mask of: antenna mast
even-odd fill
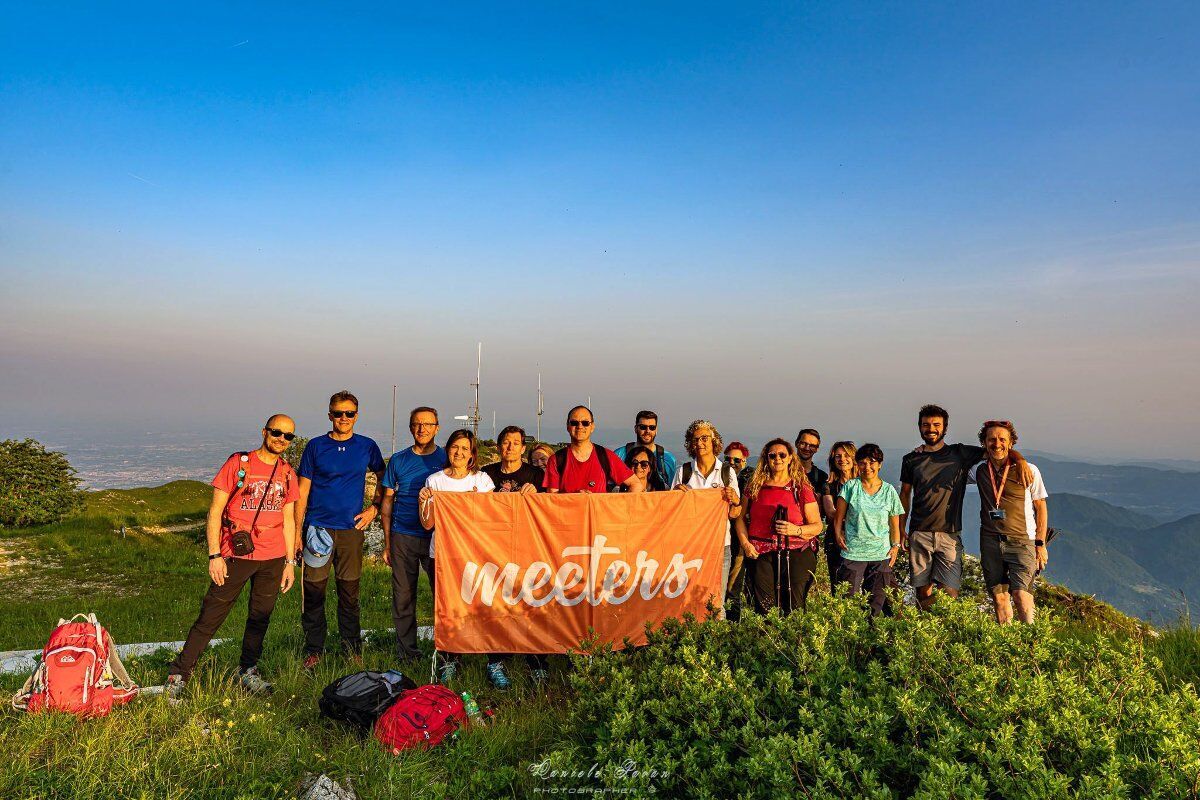
[[[536,415],[537,417],[537,431],[536,438],[539,443],[542,441],[540,431],[541,419],[544,411],[541,374],[539,371],[538,376],[537,403]]]
[[[478,438],[479,425],[481,421],[480,405],[481,363],[482,342],[477,344],[477,374],[476,381],[468,385],[475,390],[475,398],[474,405],[469,414],[469,421],[473,434]]]

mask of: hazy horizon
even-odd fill
[[[326,430],[322,410],[330,392],[349,387],[363,400],[364,430],[384,442],[396,383],[401,415],[418,403],[465,414],[477,340],[484,342],[483,430],[497,417],[533,428],[537,373],[544,375],[547,438],[561,439],[566,408],[591,396],[603,430],[627,431],[638,408],[654,408],[677,435],[693,417],[711,417],[727,437],[756,440],[806,427],[898,448],[915,439],[915,409],[930,401],[950,408],[955,438],[970,442],[982,418],[1014,419],[1024,447],[1087,458],[1196,459],[1200,440],[1193,418],[1200,401],[1200,89],[1200,8],[1190,4],[1054,6],[889,6],[853,3],[822,7],[489,8],[306,9],[284,16],[263,8],[201,9],[180,22],[177,8],[12,8],[0,57],[0,282],[0,431],[214,432],[242,440],[273,410],[295,414],[304,435]]]

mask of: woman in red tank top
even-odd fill
[[[761,614],[778,605],[785,614],[793,608],[803,608],[814,579],[817,557],[817,547],[822,527],[817,499],[801,467],[792,445],[785,439],[775,438],[764,446],[754,473],[747,483],[745,493],[746,510],[735,522],[735,529],[750,571],[756,608]]]

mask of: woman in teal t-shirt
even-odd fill
[[[864,592],[870,593],[872,613],[877,614],[886,609],[886,590],[895,584],[892,568],[899,553],[900,517],[904,512],[896,489],[878,476],[884,457],[881,449],[876,444],[865,444],[856,451],[855,457],[859,477],[847,481],[840,491],[836,504],[834,527],[835,537],[842,554],[841,579],[850,583],[852,595]]]

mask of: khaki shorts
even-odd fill
[[[981,532],[980,559],[986,585],[990,591],[995,587],[1007,586],[1009,590],[1031,592],[1036,572],[1036,548],[1033,540],[1001,537]]]
[[[912,572],[912,584],[915,589],[935,582],[942,587],[955,590],[961,589],[963,572],[963,547],[960,534],[940,531],[913,531],[909,537],[909,559]]]

